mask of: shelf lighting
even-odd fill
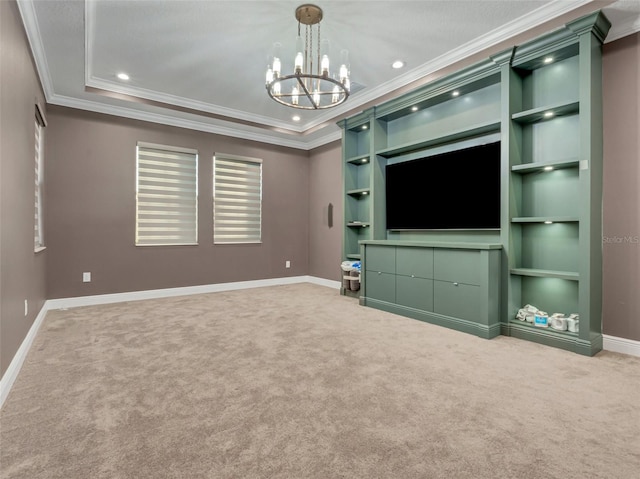
[[[554,58],[552,57],[548,57],[544,58],[543,62],[546,64],[552,63],[554,60]]]
[[[368,162],[369,161],[365,158],[364,157],[361,161],[362,164],[363,162],[363,164]]]
[[[366,125],[362,125],[362,130],[366,130],[368,129],[368,125],[364,124]]]
[[[551,221],[544,221],[544,224],[553,224],[553,222]]]
[[[554,112],[552,111],[548,111],[544,113],[544,117],[546,118],[550,118],[554,116]]]
[[[129,75],[123,72],[119,73],[118,72],[117,77],[118,79],[126,81],[130,79]]]
[[[455,90],[452,92],[452,96],[454,97],[458,97],[460,94],[461,93],[457,90]]]
[[[547,166],[542,169],[545,171],[550,171],[554,170],[554,167],[552,166]]]
[[[411,111],[415,112],[416,110],[417,112],[418,108],[417,106],[413,106],[411,109]]]

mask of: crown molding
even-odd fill
[[[615,27],[612,27],[604,43],[609,43],[619,39],[636,33],[640,31],[640,14],[639,16],[628,18],[624,23],[616,25]]]
[[[53,83],[45,53],[35,11],[33,0],[16,0],[30,46],[42,88],[47,102],[54,94]]]
[[[50,104],[132,119],[182,128],[210,133],[291,148],[305,150],[314,148],[311,143],[298,140],[283,138],[277,136],[238,129],[237,126],[233,127],[212,124],[204,122],[185,119],[174,116],[148,112],[81,99],[60,95],[54,95],[48,100]],[[324,137],[316,141],[319,146],[333,140],[332,135],[328,140],[324,142]]]

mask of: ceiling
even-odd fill
[[[304,1],[179,0],[17,0],[48,103],[177,126],[308,150],[340,138],[336,121],[413,84],[435,76],[448,67],[560,19],[564,22],[602,7],[613,25],[607,41],[640,31],[640,0],[475,0],[373,1],[319,0],[314,2],[323,9],[322,38],[330,41],[332,56],[336,61],[342,49],[348,49],[353,90],[347,102],[333,109],[306,112],[282,106],[268,97],[264,87],[265,72],[274,41],[282,44],[283,71],[292,70],[297,24],[293,12]],[[391,63],[400,58],[406,67],[392,70]],[[122,82],[115,75],[125,71],[131,79]],[[302,118],[297,123],[291,119],[296,113]]]

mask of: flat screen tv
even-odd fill
[[[500,141],[393,164],[386,166],[386,225],[388,230],[449,230],[472,229],[500,229]]]

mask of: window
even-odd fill
[[[46,122],[39,106],[36,103],[35,120],[35,198],[34,223],[34,251],[38,252],[44,249],[43,222],[43,210],[42,206],[43,188],[43,166],[44,144],[44,129]]]
[[[196,150],[138,142],[137,147],[136,200],[136,231],[135,244],[139,246],[164,245],[190,245],[197,244],[197,172],[198,154]]]
[[[214,243],[261,243],[262,165],[262,160],[222,154],[215,154],[214,159],[213,177],[214,225]]]

